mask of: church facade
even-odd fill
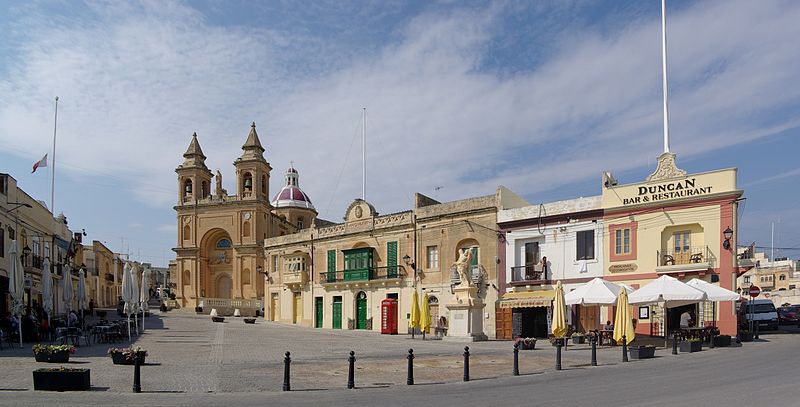
[[[234,161],[236,189],[231,195],[222,186],[222,175],[219,169],[214,175],[205,163],[205,157],[195,132],[185,153],[183,163],[176,168],[179,200],[174,208],[177,213],[177,246],[173,249],[176,254],[174,280],[179,304],[183,307],[229,307],[242,308],[244,312],[253,312],[261,308],[264,294],[264,277],[260,273],[264,264],[263,241],[271,237],[291,234],[311,224],[317,216],[313,206],[276,208],[270,200],[269,183],[272,168],[263,155],[265,151],[257,135],[254,122],[242,148],[242,154]],[[287,181],[296,182],[297,171],[292,168],[287,172]],[[212,179],[216,189],[211,191]]]

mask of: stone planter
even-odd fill
[[[33,376],[34,390],[65,391],[85,391],[90,390],[91,385],[90,380],[90,369],[76,369],[62,370],[38,369],[33,371]]]
[[[244,318],[243,320],[245,324],[255,324],[256,320],[256,318]]]
[[[213,318],[212,316],[212,321],[215,322],[221,323],[224,322],[225,318],[224,317],[214,316]]]
[[[655,346],[634,346],[629,348],[630,359],[641,359],[654,358],[655,352]]]
[[[698,341],[689,342],[683,341],[685,342],[680,342],[679,346],[681,354],[682,353],[689,353],[702,351],[702,342]]]
[[[133,358],[129,359],[121,352],[116,352],[111,354],[113,364],[118,365],[134,365],[135,361]],[[142,352],[138,355],[141,359],[141,364],[144,364],[146,356]]]
[[[731,346],[732,340],[731,336],[727,335],[720,335],[712,337],[713,346],[718,347],[727,347]]]
[[[203,313],[203,307],[198,307],[200,306],[196,307],[195,308],[195,312],[199,314],[202,313]]]
[[[581,335],[582,336],[573,336],[571,337],[573,345],[574,344],[581,344],[585,343],[586,337]]]
[[[36,353],[34,354],[36,362],[57,363],[67,363],[69,360],[69,355],[70,355],[69,351],[60,351],[62,352],[50,353]]]

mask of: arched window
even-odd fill
[[[785,281],[786,279],[786,275],[780,275],[779,278],[780,281]]]
[[[297,224],[297,228],[299,229],[303,229],[304,227],[304,219],[302,217],[298,217]]]
[[[243,175],[243,188],[244,192],[248,193],[252,192],[253,186],[252,174],[246,171]]]
[[[190,197],[192,194],[193,188],[191,179],[186,179],[184,182],[184,187],[183,192],[184,192],[183,196],[186,198]]]
[[[216,248],[219,249],[226,249],[231,248],[232,245],[230,240],[226,238],[221,238],[223,239],[218,240],[216,244]]]
[[[201,198],[205,198],[210,194],[209,190],[209,186],[207,181],[202,181],[202,183],[201,194],[202,194]]]

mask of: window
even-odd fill
[[[297,228],[299,229],[303,229],[304,227],[304,221],[302,217],[299,217],[297,221]]]
[[[588,230],[586,231],[580,231],[576,233],[576,239],[577,243],[576,252],[576,260],[589,260],[595,258],[594,251],[594,230]]]
[[[524,244],[524,254],[525,266],[530,267],[537,265],[540,261],[540,257],[539,242],[529,242]]]
[[[44,251],[45,249],[44,256],[46,258],[50,258],[50,244],[49,242],[45,242],[44,245]]]
[[[750,277],[751,276],[744,276],[744,278],[743,282],[745,283],[749,283],[751,282]]]
[[[617,229],[615,232],[615,254],[627,254],[631,253],[631,230],[629,227],[624,229]]]
[[[273,255],[272,258],[272,269],[270,269],[274,272],[278,270],[278,257],[277,255]]]
[[[286,271],[289,273],[293,273],[305,271],[306,261],[305,263],[305,258],[300,256],[288,258],[285,261]]]
[[[231,242],[229,239],[225,238],[224,238],[222,239],[221,239],[217,242],[216,247],[218,249],[223,249],[230,248],[231,246]]]
[[[638,222],[634,222],[636,221],[623,224],[609,225],[609,245],[611,248],[609,257],[611,262],[618,261],[633,260],[637,258],[637,234]]]
[[[33,245],[31,254],[35,256],[39,256],[41,254],[40,250],[40,246],[39,237],[37,236],[33,236],[32,239],[32,245]]]
[[[438,246],[427,246],[427,269],[439,269],[439,255]]]
[[[780,275],[779,278],[780,281],[785,281],[786,279],[786,275]]]
[[[673,236],[674,244],[674,253],[686,253],[690,252],[691,240],[691,233],[688,231],[682,231],[678,232],[675,232]]]
[[[334,250],[328,250],[327,255],[327,271],[330,272],[335,272],[336,270],[336,251]]]

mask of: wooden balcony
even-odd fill
[[[678,250],[672,248],[665,250],[657,251],[658,258],[656,272],[662,274],[683,274],[691,272],[699,272],[703,274],[714,267],[716,258],[707,246],[694,246]]]
[[[334,271],[332,272],[324,272],[320,273],[320,283],[324,285],[340,285],[351,286],[396,284],[407,276],[404,266],[396,266],[391,266],[364,268]]]
[[[292,288],[305,285],[308,281],[308,272],[304,270],[302,271],[287,271],[282,274],[282,280],[284,284]]]

